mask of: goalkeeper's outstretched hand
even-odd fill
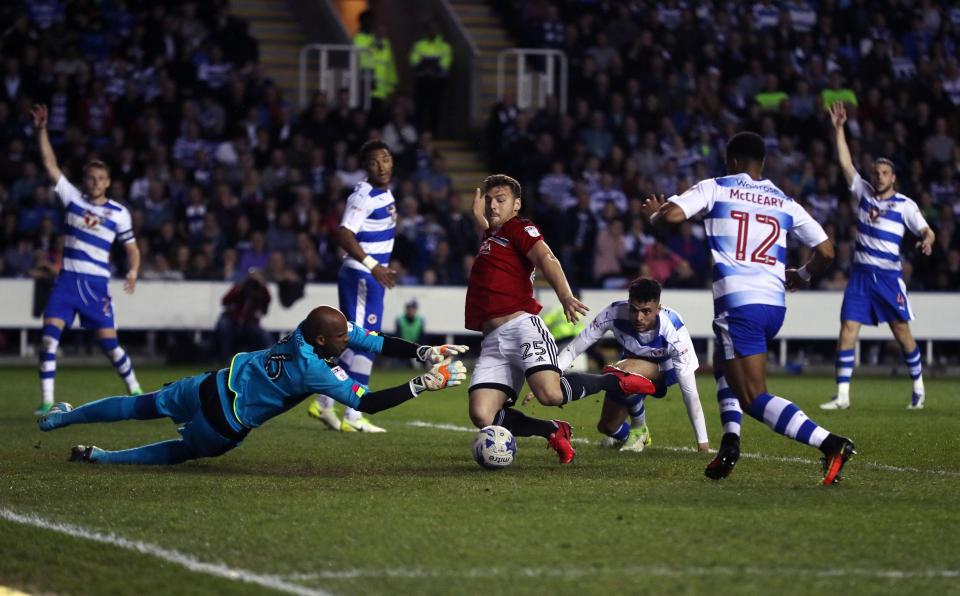
[[[444,344],[439,346],[420,346],[417,350],[417,357],[421,362],[428,363],[438,363],[449,357],[456,356],[464,353],[469,350],[469,347],[464,345]]]
[[[441,362],[435,364],[429,371],[424,374],[414,378],[409,383],[412,392],[415,396],[424,391],[435,391],[459,385],[466,379],[466,367],[460,360],[452,361],[449,357]]]

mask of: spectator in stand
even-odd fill
[[[451,45],[444,40],[435,21],[430,19],[423,24],[424,34],[413,45],[409,57],[409,61],[414,77],[414,102],[417,124],[422,128],[426,128],[437,134],[448,79],[453,58]]]
[[[238,352],[255,351],[269,346],[272,342],[271,336],[261,326],[261,318],[266,315],[271,301],[271,297],[262,274],[256,270],[251,270],[243,281],[236,284],[224,295],[221,301],[224,309],[217,322],[215,330],[217,341],[217,356],[220,361],[227,362],[232,355]]]

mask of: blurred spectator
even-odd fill
[[[447,81],[452,63],[452,48],[443,38],[435,21],[430,19],[424,23],[422,36],[414,42],[410,52],[409,61],[414,79],[414,103],[417,124],[422,128],[426,128],[437,135],[439,119],[441,114]]]
[[[253,270],[244,280],[231,287],[221,300],[224,310],[216,323],[216,350],[220,361],[226,361],[234,354],[241,351],[255,351],[269,346],[272,342],[270,335],[260,326],[261,318],[266,315],[271,301],[271,297],[261,274]]]

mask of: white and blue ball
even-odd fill
[[[515,458],[517,449],[516,440],[509,430],[501,426],[492,425],[483,428],[477,434],[473,444],[473,453],[475,461],[483,467],[493,469],[503,468],[512,464]]]

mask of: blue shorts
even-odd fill
[[[906,288],[899,271],[885,271],[877,269],[854,266],[851,270],[849,280],[845,291],[840,314],[841,321],[854,321],[870,325],[893,321],[911,321],[914,317],[909,302]]]
[[[81,327],[88,329],[115,328],[115,324],[111,298],[108,289],[108,278],[99,276],[80,274],[68,271],[62,271],[57,278],[43,314],[44,318],[58,318],[66,321],[66,328],[70,328],[76,315],[79,315]]]
[[[196,457],[213,457],[223,454],[239,445],[242,441],[225,437],[214,429],[202,410],[200,391],[200,386],[212,373],[206,372],[201,374],[185,378],[168,384],[158,391],[156,403],[159,412],[181,425],[177,430],[183,439],[192,449]]]
[[[766,354],[768,350],[768,342],[774,339],[782,326],[786,309],[782,306],[753,304],[733,308],[721,314],[714,319],[713,327],[718,347],[724,360],[729,360],[759,354]]]
[[[343,266],[340,270],[338,277],[338,290],[340,309],[349,321],[365,329],[372,331],[381,331],[385,289],[369,272]]]

